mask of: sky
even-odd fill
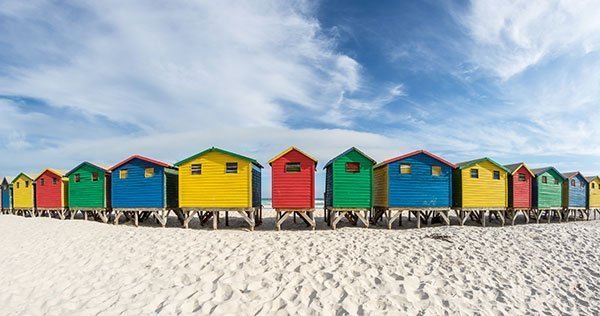
[[[600,7],[596,1],[522,1],[518,0],[444,1],[355,1],[351,0],[305,1],[252,0],[244,1],[179,0],[137,1],[4,0],[0,2],[0,174],[13,176],[21,172],[39,173],[46,167],[68,170],[85,160],[110,166],[136,153],[172,164],[214,145],[265,162],[289,146],[296,146],[319,160],[316,196],[322,196],[325,182],[322,168],[328,160],[354,145],[378,161],[423,148],[454,163],[486,156],[505,164],[524,161],[531,167],[553,166],[564,172],[578,170],[587,175],[600,175]],[[263,196],[270,197],[270,167],[263,169]]]

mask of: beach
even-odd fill
[[[500,227],[494,223],[488,228],[475,225],[414,228],[414,221],[388,231],[382,223],[368,229],[341,224],[336,232],[327,228],[319,213],[317,231],[308,230],[301,224],[286,223],[282,232],[274,231],[274,212],[265,210],[265,222],[250,233],[238,217],[231,218],[231,226],[216,231],[200,226],[196,218],[187,229],[182,229],[175,218],[170,218],[166,229],[149,220],[137,228],[130,224],[115,226],[92,221],[27,218],[11,215],[0,215],[0,315],[155,315],[189,314],[282,315],[292,314],[311,315],[404,314],[413,315],[467,315],[574,314],[591,315],[600,313],[600,253],[597,248],[600,237],[600,221],[533,224]]]

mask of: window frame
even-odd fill
[[[399,172],[401,175],[406,174],[412,174],[412,165],[409,163],[401,163],[399,167]],[[408,172],[405,172],[406,171]]]
[[[74,182],[76,183],[80,183],[81,181],[81,175],[79,174],[74,174]]]
[[[128,169],[120,169],[119,172],[119,179],[127,179],[128,177]]]
[[[239,170],[239,167],[237,162],[226,162],[225,169],[225,173],[228,174],[237,174]],[[230,171],[230,166],[235,166],[235,170]]]
[[[55,185],[56,185],[58,181],[57,178],[53,177],[52,178],[52,184]]]
[[[91,173],[91,180],[92,182],[96,182],[99,181],[99,175],[98,171],[95,171]]]
[[[301,172],[302,168],[301,168],[302,166],[300,162],[286,162],[284,166],[284,173],[297,173]]]
[[[546,176],[542,176],[542,180],[541,178],[543,184],[547,184],[548,182],[548,177]]]
[[[518,173],[518,181],[521,182],[526,182],[527,180],[526,174],[522,173]]]
[[[442,176],[442,170],[443,172],[442,166],[437,165],[433,165],[432,167],[431,165],[431,176],[437,177]],[[438,174],[434,173],[434,170],[438,169]]]
[[[477,168],[471,168],[470,171],[470,178],[475,179],[479,179],[479,171],[478,173],[479,169]]]
[[[346,162],[345,167],[345,171],[348,173],[360,173],[360,162]],[[354,170],[349,170],[349,166],[354,166],[353,169]]]
[[[576,183],[575,179],[572,179],[571,182],[571,187],[576,187]]]
[[[495,180],[500,180],[501,178],[500,171],[496,170],[493,170],[492,179]]]
[[[202,175],[202,164],[191,164],[190,167],[190,175]]]
[[[45,184],[45,180],[46,179],[42,178],[40,180],[40,186],[44,186]]]
[[[25,182],[25,188],[28,188],[29,186],[29,182],[27,179]]]
[[[155,176],[155,168],[153,167],[148,167],[144,169],[144,178],[151,178]],[[150,173],[147,171],[151,171]]]

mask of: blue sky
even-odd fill
[[[0,174],[13,176],[22,171],[36,173],[47,167],[69,169],[84,160],[111,165],[134,153],[173,163],[213,145],[253,157],[264,163],[292,144],[320,159],[317,194],[322,195],[324,184],[322,167],[327,160],[354,145],[379,161],[417,149],[426,149],[454,162],[488,156],[502,163],[524,161],[533,167],[552,165],[563,171],[580,170],[587,175],[600,174],[600,7],[592,1],[287,1],[266,0],[244,1],[28,1],[4,0],[0,6]],[[264,170],[263,194],[270,197],[270,168]]]

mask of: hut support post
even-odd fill
[[[163,228],[166,227],[167,222],[169,214],[170,214],[171,210],[153,210],[152,213],[156,219],[160,223]]]
[[[184,219],[183,224],[186,229],[189,228],[189,223],[198,212],[198,210],[193,210],[191,211],[183,211]]]
[[[314,209],[310,210],[311,209],[298,210],[291,209],[287,210],[275,210],[280,218],[275,222],[277,231],[281,230],[281,226],[284,221],[292,214],[298,214],[314,231],[316,228],[316,223],[312,214],[314,211]],[[280,214],[283,213],[283,215]]]
[[[115,213],[115,217],[113,222],[115,226],[119,224],[119,220],[122,215],[123,215],[123,211],[119,210],[118,209]]]

